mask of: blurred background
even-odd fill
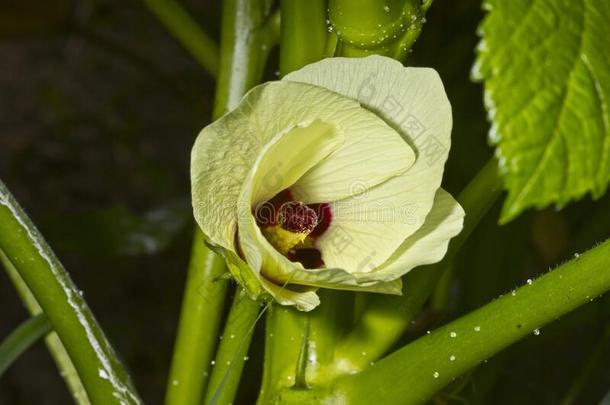
[[[211,118],[215,81],[164,29],[141,1],[101,0],[0,0],[0,176],[46,237],[78,285],[113,344],[128,365],[146,404],[162,403],[185,278],[192,231],[188,174],[190,149],[196,134]],[[403,343],[510,290],[610,235],[610,196],[595,202],[586,199],[561,211],[554,209],[528,213],[505,227],[496,226],[499,206],[481,224],[462,251],[452,273],[446,277]],[[435,403],[554,404],[596,404],[610,388],[610,370],[605,366],[610,360],[610,301],[602,297],[514,346],[455,383],[435,399]],[[424,29],[407,64],[436,67],[444,81],[454,110],[453,145],[445,176],[445,188],[454,193],[459,191],[494,153],[485,140],[488,127],[482,101],[482,86],[469,80],[477,42],[476,29],[483,15],[479,0],[436,0],[429,11]],[[0,380],[0,404],[68,404],[72,401],[43,343],[39,343],[16,362]],[[27,318],[27,313],[5,274],[0,272],[0,340]],[[221,9],[220,0],[181,0],[209,35],[218,41]],[[260,374],[253,360],[247,368],[239,403],[252,404]],[[277,49],[269,60],[267,80],[274,80],[277,69]],[[250,357],[263,355],[259,325]],[[580,393],[571,400],[570,392]]]

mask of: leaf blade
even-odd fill
[[[473,71],[475,77],[485,81],[485,97],[491,123],[490,141],[497,146],[496,151],[509,193],[499,222],[508,222],[529,207],[541,208],[553,203],[562,206],[590,192],[595,199],[604,193],[610,178],[609,156],[610,152],[610,115],[608,104],[610,97],[610,53],[606,48],[610,30],[605,22],[610,16],[610,6],[589,0],[548,2],[543,0],[510,2],[487,0],[484,5],[490,11],[481,27],[482,40],[479,46],[477,62]]]

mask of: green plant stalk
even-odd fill
[[[17,358],[30,347],[53,329],[45,314],[39,314],[25,321],[0,343],[0,377]]]
[[[51,331],[45,338],[45,343],[56,364],[61,376],[62,376],[75,403],[79,405],[91,405],[89,398],[81,380],[64,346],[55,332]],[[13,265],[8,259],[4,253],[0,249],[0,262],[4,267],[17,292],[32,317],[43,313],[38,303],[25,283]]]
[[[338,345],[335,356],[337,361],[347,364],[355,371],[363,370],[390,350],[406,330],[432,292],[443,273],[451,264],[454,257],[470,234],[502,192],[502,181],[497,171],[497,162],[493,157],[458,196],[457,200],[466,212],[463,231],[451,241],[447,253],[442,261],[436,264],[415,269],[403,277],[403,296],[372,295],[369,304],[351,333]]]
[[[280,47],[280,58],[279,65],[281,75],[294,71],[308,64],[319,60],[325,53],[327,33],[326,16],[326,0],[312,0],[308,1],[296,0],[281,0],[280,4],[282,17]]]
[[[194,18],[175,0],[143,0],[145,4],[179,43],[189,52],[212,77],[216,77],[218,72],[219,64],[218,58],[219,54],[218,46],[200,26]]]
[[[322,304],[310,312],[301,312],[292,307],[272,306],[267,314],[265,352],[262,387],[258,401],[260,405],[274,403],[285,393],[286,389],[305,389],[317,384],[323,385],[333,378],[335,370],[331,366],[334,361],[335,344],[351,324],[351,317],[346,314],[353,305],[351,292],[322,289],[318,291]]]
[[[239,290],[236,294],[221,338],[209,384],[203,404],[210,405],[227,405],[233,403],[247,356],[252,336],[261,308],[261,304],[250,299],[245,291]]]
[[[344,331],[340,325],[342,321],[340,307],[345,311],[346,305],[340,305],[346,296],[339,297],[342,293],[331,291],[320,291],[322,304],[310,314],[302,314],[292,308],[285,309],[277,307],[268,315],[263,382],[258,404],[263,404],[280,400],[286,394],[296,390],[286,390],[300,381],[304,377],[308,377],[300,384],[315,383],[325,384],[323,381],[332,379],[337,371],[333,367],[333,363],[338,364],[344,359],[335,359],[335,347]],[[281,3],[282,9],[282,35],[280,49],[280,70],[283,75],[312,62],[335,53],[337,34],[348,25],[353,26],[356,31],[373,18],[377,29],[377,20],[373,16],[377,10],[380,18],[388,17],[383,4],[364,1],[351,2],[330,0],[331,20],[334,12],[334,35],[327,35],[325,24],[324,2],[285,1]],[[304,350],[308,356],[307,370],[299,370],[299,359],[303,358]],[[400,4],[401,9],[391,19],[396,20],[401,18],[402,8],[402,0],[388,3]],[[306,393],[304,398],[298,396],[293,400],[298,401],[306,398]],[[378,48],[369,53],[382,53]],[[366,353],[366,347],[359,354]],[[343,368],[344,362],[338,368]]]
[[[64,345],[80,377],[92,403],[107,404],[119,403],[134,404],[141,402],[124,367],[118,358],[80,293],[65,270],[33,224],[16,202],[4,184],[0,180],[0,248],[21,276],[52,324],[54,329]]]
[[[273,403],[272,398],[282,389],[294,385],[300,357],[302,350],[303,335],[308,321],[308,315],[288,307],[283,307],[279,305],[271,305],[266,314],[265,349],[263,368],[263,376],[259,398],[257,404],[262,405]]]
[[[326,320],[334,319],[333,307],[336,300],[330,292],[324,292],[323,305],[311,314],[306,314],[291,307],[272,306],[267,313],[265,345],[265,356],[263,370],[263,379],[258,403],[262,405],[274,401],[276,396],[282,389],[295,386],[303,388],[306,384],[308,368],[320,366],[318,361],[308,364],[308,351],[314,351],[327,360],[335,341],[335,328],[327,328]],[[280,46],[280,74],[283,76],[310,63],[320,60],[325,56],[327,39],[326,12],[326,0],[282,0],[280,4],[282,15]]]
[[[196,227],[183,300],[177,336],[169,376],[165,400],[165,404],[198,405],[201,401],[206,383],[206,378],[217,343],[217,338],[223,311],[228,284],[228,280],[220,277],[227,271],[223,259],[214,253],[205,245],[202,232]]]
[[[228,282],[218,278],[226,272],[226,268],[219,257],[203,244],[203,235],[197,226],[188,272],[181,314],[167,388],[165,405],[192,405],[201,403],[205,395],[210,366],[217,344],[217,338],[221,323]],[[235,106],[246,91],[262,80],[263,67],[271,47],[277,42],[279,30],[279,15],[267,16],[268,9],[264,1],[227,0],[223,4],[223,14],[220,57],[220,70],[217,81],[214,114],[213,118],[217,119]],[[261,52],[261,44],[267,47]]]
[[[425,402],[448,383],[493,355],[515,342],[581,305],[610,290],[610,240],[607,241],[539,278],[467,315],[442,327],[393,353],[380,361],[374,366],[356,375],[343,378],[337,382],[337,390],[346,396],[350,404],[365,404],[375,401],[386,404],[413,404]],[[395,384],[396,375],[410,384]]]
[[[269,3],[264,0],[224,0],[223,5],[220,57],[220,64],[215,97],[214,117],[217,118],[236,107],[244,94],[262,80],[264,69],[270,50],[278,41],[280,19],[278,15],[269,16]]]

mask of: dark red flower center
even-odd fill
[[[282,228],[291,232],[308,234],[314,230],[318,223],[318,217],[315,211],[306,205],[298,201],[290,201],[282,204],[277,215],[277,222]]]
[[[308,234],[307,239],[311,242],[301,246],[297,246],[285,255],[291,260],[300,262],[307,268],[318,268],[323,266],[320,252],[314,247],[315,241],[319,236],[323,235],[330,225],[332,218],[331,206],[327,203],[305,204],[295,199],[289,190],[284,190],[260,206],[256,207],[254,214],[258,226],[263,230],[269,227],[278,226],[290,232]]]

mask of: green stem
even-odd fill
[[[219,51],[216,44],[200,26],[194,18],[175,0],[143,0],[146,5],[172,35],[200,64],[204,69],[214,77],[217,75],[219,64],[218,59]]]
[[[247,91],[262,80],[263,71],[268,56],[271,49],[278,40],[277,26],[279,22],[279,16],[269,16],[268,3],[264,0],[224,0],[223,5],[222,30],[221,34],[220,65],[216,89],[214,117],[218,118],[236,106]]]
[[[365,404],[374,401],[386,404],[412,404],[425,402],[446,385],[465,372],[515,342],[547,324],[609,290],[610,286],[610,239],[551,272],[459,319],[446,325],[406,346],[380,361],[375,366],[356,375],[342,378],[337,384],[338,391],[344,393],[351,404]],[[398,376],[410,384],[396,384],[394,380]]]
[[[176,341],[169,377],[165,400],[166,404],[196,405],[200,403],[206,384],[208,371],[216,346],[228,284],[228,280],[220,278],[226,270],[223,260],[205,246],[202,233],[197,226],[194,238]]]
[[[208,249],[203,242],[203,235],[197,227],[189,267],[181,316],[167,388],[165,403],[169,405],[192,405],[200,403],[206,392],[208,370],[216,348],[218,331],[221,323],[228,282],[218,279],[226,270],[219,257]],[[277,42],[279,21],[279,15],[268,17],[266,3],[262,0],[251,1],[241,0],[226,0],[223,4],[223,15],[220,60],[220,69],[217,82],[214,113],[215,120],[237,105],[243,94],[262,79],[263,67],[271,47]],[[267,49],[261,51],[263,44]]]
[[[254,328],[260,316],[260,303],[250,300],[245,291],[240,290],[236,295],[229,313],[226,325],[224,329],[221,342],[218,349],[207,392],[203,403],[207,405],[223,405],[233,403],[247,356]]]
[[[280,3],[282,19],[281,30],[279,67],[282,76],[320,59],[324,55],[326,46],[327,28],[325,21],[326,17],[326,0],[282,0]]]
[[[67,351],[82,381],[92,403],[109,404],[122,402],[130,404],[141,402],[133,386],[126,371],[78,290],[63,267],[40,234],[0,180],[0,248],[19,273],[49,319]]]
[[[273,402],[272,398],[282,389],[290,387],[295,384],[297,370],[302,350],[303,335],[308,323],[308,315],[293,308],[277,305],[272,305],[267,312],[266,317],[265,353],[263,367],[263,376],[258,404],[263,405]]]
[[[335,377],[336,369],[332,367],[334,360],[335,345],[353,323],[349,312],[353,306],[353,293],[349,292],[322,289],[318,291],[321,303],[314,311],[306,313],[291,307],[272,306],[267,316],[265,356],[262,387],[258,402],[260,404],[275,403],[285,394],[287,389],[300,390],[319,385],[323,385]]]
[[[46,315],[42,314],[33,317],[25,321],[6,338],[0,344],[0,377],[17,358],[37,341],[51,331],[52,327]]]
[[[57,335],[53,330],[45,337],[45,343],[49,351],[55,362],[61,376],[62,376],[75,403],[79,405],[90,405],[89,398],[81,380],[64,346]],[[31,316],[36,316],[43,313],[42,309],[25,283],[13,265],[8,259],[4,253],[0,249],[0,261],[5,269],[17,292]]]
[[[463,231],[452,240],[445,258],[440,263],[415,269],[403,277],[403,296],[398,297],[394,296],[377,295],[371,296],[369,305],[352,332],[337,346],[336,360],[343,363],[351,364],[355,370],[364,370],[371,363],[382,357],[398,340],[406,330],[429,296],[445,270],[451,263],[458,250],[502,192],[502,182],[497,172],[497,163],[495,159],[491,159],[459,195],[457,199],[466,212]]]
[[[331,336],[336,332],[334,327],[328,328],[325,320],[333,310],[335,301],[331,292],[319,292],[325,295],[321,308],[317,308],[313,314],[306,314],[295,309],[273,305],[268,312],[266,323],[265,356],[263,370],[263,379],[258,404],[265,404],[275,401],[276,395],[283,389],[291,387],[306,387],[308,370],[319,365],[317,359],[315,363],[310,365],[308,351],[314,351],[325,359],[331,356],[334,340]],[[319,60],[325,56],[327,43],[326,8],[326,0],[282,0],[280,4],[282,16],[280,46],[280,72],[282,76],[292,71]]]

